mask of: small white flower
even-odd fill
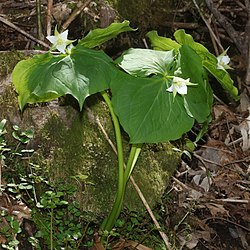
[[[66,47],[73,42],[75,41],[73,40],[69,40],[67,39],[68,35],[68,30],[63,31],[65,32],[59,33],[57,30],[57,26],[55,29],[54,36],[48,36],[46,37],[53,45],[51,49],[53,50],[56,49],[62,53],[65,54],[66,52]]]
[[[184,95],[187,94],[187,86],[196,85],[198,84],[196,84],[190,83],[190,79],[189,78],[187,79],[182,79],[184,78],[174,76],[172,81],[172,85],[165,91],[172,92],[174,96],[175,97],[178,92],[180,95]]]
[[[228,65],[230,61],[230,59],[228,55],[226,55],[228,49],[226,50],[222,53],[222,54],[217,57],[217,69],[226,70],[226,69],[230,69],[232,68]]]
[[[74,48],[73,44],[70,44],[66,49],[67,54],[71,54],[71,50]]]

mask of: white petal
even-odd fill
[[[55,44],[58,39],[56,36],[47,36],[46,38],[53,44]]]
[[[64,45],[58,45],[57,44],[56,49],[62,53],[65,53],[66,45],[67,44],[62,44]]]
[[[176,83],[184,81],[184,79],[179,77],[174,76],[173,78],[173,82]]]
[[[176,85],[175,88],[178,93],[182,95],[183,95],[187,94],[187,87],[185,83],[180,84],[182,85]]]
[[[174,85],[173,84],[167,89],[166,90],[166,91],[171,92],[175,91],[174,90]]]
[[[65,30],[64,32],[58,35],[60,38],[66,41],[68,36],[68,30]]]
[[[230,61],[230,60],[229,56],[224,56],[221,58],[221,62],[225,65],[227,65]]]

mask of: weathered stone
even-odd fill
[[[87,99],[86,104],[91,110],[91,112],[85,109],[81,113],[72,105],[59,105],[58,101],[54,101],[46,104],[32,105],[28,106],[21,115],[17,102],[17,95],[11,82],[9,75],[4,77],[5,74],[11,72],[13,66],[21,58],[10,55],[16,61],[11,63],[9,70],[2,74],[0,85],[0,120],[4,118],[8,120],[11,125],[15,124],[23,129],[32,128],[35,132],[35,137],[28,146],[34,148],[36,152],[31,160],[38,164],[48,171],[48,175],[51,181],[55,183],[70,183],[76,186],[78,191],[75,198],[80,202],[83,210],[93,213],[96,216],[109,211],[114,199],[117,185],[117,158],[103,134],[100,130],[96,122],[97,117],[112,141],[115,141],[113,130],[113,126],[106,106],[102,99],[97,95]],[[175,169],[179,161],[179,155],[173,152],[170,145],[167,143],[154,145],[146,145],[144,146],[137,165],[133,173],[134,178],[151,206],[155,205],[160,199],[168,183],[169,178]],[[132,209],[140,210],[143,206],[138,196],[131,185],[129,183],[125,203],[125,205]],[[124,141],[125,157],[128,153],[129,145],[126,140],[127,136],[124,132]],[[84,175],[88,176],[88,179],[80,178]]]

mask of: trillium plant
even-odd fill
[[[213,100],[212,90],[209,84],[208,74],[212,75],[234,99],[238,98],[237,90],[233,85],[232,79],[226,70],[228,66],[228,57],[224,54],[218,58],[213,55],[202,45],[194,41],[192,37],[183,30],[177,30],[174,34],[175,40],[159,36],[156,31],[151,31],[147,35],[152,45],[152,49],[146,49],[132,48],[126,51],[114,61],[102,51],[98,50],[98,46],[122,32],[133,31],[127,20],[121,23],[114,23],[106,28],[92,30],[73,47],[71,41],[67,39],[68,30],[60,34],[55,29],[55,35],[47,37],[52,44],[51,50],[58,50],[61,54],[55,54],[50,51],[45,54],[37,55],[30,59],[24,60],[18,63],[13,71],[12,78],[17,92],[20,109],[23,110],[27,103],[47,102],[64,95],[71,94],[78,102],[81,111],[86,97],[97,93],[101,94],[108,106],[114,125],[118,155],[118,188],[114,204],[110,213],[101,225],[101,230],[111,230],[121,211],[126,186],[140,153],[143,144],[164,142],[181,138],[183,134],[189,131],[195,123],[206,124],[209,119]],[[122,138],[120,130],[121,126],[130,137],[131,150],[126,164],[123,155]]]

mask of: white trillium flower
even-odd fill
[[[69,54],[71,54],[71,50],[74,48],[73,44],[70,44],[66,49],[66,53]]]
[[[66,47],[73,42],[75,41],[73,40],[69,40],[67,39],[68,35],[68,30],[63,31],[65,32],[59,33],[57,30],[57,28],[55,28],[54,36],[48,36],[46,37],[53,45],[51,49],[53,50],[56,49],[62,53],[65,54],[66,52]]]
[[[187,86],[196,85],[198,84],[196,84],[190,83],[190,78],[186,79],[182,79],[184,78],[174,76],[173,78],[172,85],[165,91],[172,92],[174,96],[175,97],[177,93],[181,95],[183,95],[187,94]]]
[[[226,55],[228,49],[226,49],[222,54],[217,57],[217,69],[225,70],[228,69],[233,69],[228,65],[230,61],[230,59],[228,55]]]

